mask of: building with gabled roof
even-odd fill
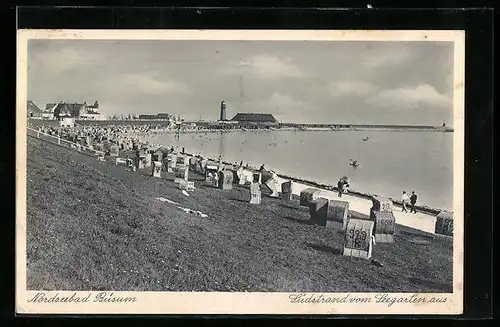
[[[100,114],[99,109],[99,104],[97,100],[91,105],[89,105],[85,102],[84,104],[86,109],[86,113],[89,114]]]
[[[278,123],[278,121],[272,114],[260,113],[237,113],[231,120],[233,121],[237,121],[241,123]]]
[[[47,103],[45,109],[45,111],[48,111],[53,112],[58,103]]]
[[[43,110],[38,107],[33,101],[29,100],[27,102],[27,116],[31,118],[41,118],[43,113]]]
[[[87,102],[81,103],[70,103],[65,101],[61,101],[57,103],[47,103],[45,109],[44,116],[50,116],[53,118],[59,119],[65,117],[69,117],[77,119],[81,119],[102,120],[106,118],[100,114],[98,101],[97,100],[92,104],[87,104]]]
[[[55,107],[53,113],[54,115],[57,119],[65,117],[78,118],[80,118],[81,115],[85,114],[85,108],[86,110],[85,104],[73,103],[59,102]]]

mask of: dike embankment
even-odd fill
[[[284,206],[281,200],[267,196],[265,189],[261,205],[249,204],[249,187],[234,185],[233,190],[221,190],[205,184],[203,176],[191,173],[190,180],[194,181],[196,189],[186,197],[173,181],[173,174],[164,172],[161,178],[151,177],[151,167],[132,172],[127,167],[115,165],[113,156],[103,160],[29,136],[27,147],[27,214],[26,218],[27,256],[27,286],[29,290],[158,291],[286,292],[435,292],[452,292],[453,251],[449,243],[417,235],[409,228],[397,224],[394,244],[375,244],[373,251],[373,261],[343,256],[344,236],[341,223],[332,229],[311,224],[308,212]],[[203,212],[206,217],[192,213],[197,211]],[[160,196],[172,202],[159,201]]]

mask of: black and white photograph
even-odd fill
[[[456,314],[462,312],[463,277],[464,33],[460,31],[205,31],[190,30],[164,31],[71,31],[19,30],[18,34],[17,173],[17,310],[24,312],[49,313],[273,313],[277,314],[426,313]]]

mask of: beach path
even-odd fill
[[[294,181],[292,190],[294,195],[300,195],[300,192],[308,188],[314,188],[320,190],[320,196],[332,200],[340,200],[349,202],[349,209],[355,211],[369,215],[372,204],[371,200],[347,194],[343,194],[342,198],[338,197],[338,192],[325,190],[295,182]],[[409,213],[401,212],[401,208],[395,206],[393,212],[397,224],[398,224],[412,228],[428,233],[434,234],[435,229],[436,217],[432,215],[423,212]],[[279,178],[279,185],[284,182],[289,181],[285,179]]]

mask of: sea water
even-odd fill
[[[220,154],[227,162],[242,162],[258,167],[262,164],[280,174],[335,185],[339,178],[345,175],[351,179],[351,189],[360,192],[382,195],[400,199],[402,191],[409,193],[415,191],[418,196],[418,204],[441,209],[452,210],[453,195],[453,133],[428,132],[356,131],[261,131],[235,131],[224,133],[188,133],[177,136],[173,134],[159,134],[148,137],[149,141],[163,145],[184,147],[188,153],[200,153],[207,157],[217,158]],[[357,168],[350,166],[350,159],[356,160],[361,164]],[[362,141],[368,136],[368,141]]]

